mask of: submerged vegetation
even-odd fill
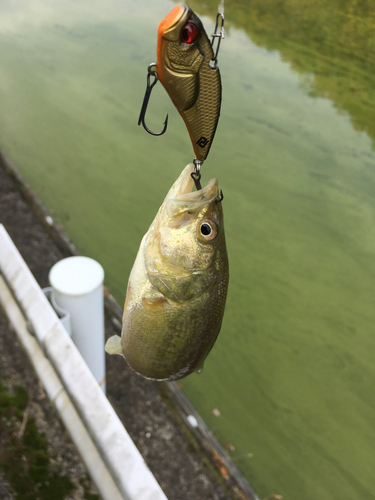
[[[292,68],[302,75],[301,85],[305,87],[311,96],[321,96],[330,98],[338,110],[349,113],[354,127],[358,130],[367,132],[375,144],[375,4],[367,0],[334,0],[327,2],[320,0],[254,0],[250,3],[246,0],[234,0],[225,4],[226,27],[230,30],[231,26],[244,31],[256,44],[270,51],[278,50],[284,61],[289,62]],[[217,0],[208,0],[204,2],[192,0],[189,5],[201,13],[211,16],[217,11]]]

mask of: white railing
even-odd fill
[[[2,224],[0,225],[0,300],[10,320],[15,327],[16,332],[49,396],[60,415],[69,432],[102,496],[106,500],[168,500],[107,399],[62,324]]]

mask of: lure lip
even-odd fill
[[[191,9],[184,5],[177,5],[161,22],[159,25],[158,32],[159,36],[163,36],[167,39],[171,41],[177,40],[175,30],[176,26],[183,22],[189,18],[191,13]]]

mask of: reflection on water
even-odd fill
[[[290,63],[291,67],[301,75],[301,83],[312,97],[318,95],[331,98],[338,110],[349,112],[355,129],[366,131],[375,141],[375,7],[372,1],[342,0],[335,0],[328,2],[320,0],[287,0],[280,2],[273,0],[236,0],[225,5],[226,23],[228,27],[244,30],[256,44],[270,51],[279,50],[283,60]],[[192,0],[189,5],[212,17],[217,8],[217,0],[200,1]]]
[[[193,375],[182,381],[183,388],[221,442],[227,441],[227,450],[262,499],[274,492],[288,500],[303,499],[371,498],[375,489],[374,464],[374,384],[375,211],[374,94],[374,8],[367,2],[349,1],[225,1],[228,37],[222,44],[219,61],[223,82],[223,102],[220,122],[210,155],[203,167],[203,182],[216,175],[225,196],[223,204],[231,274],[229,295],[223,329],[201,375]],[[163,137],[153,138],[136,125],[146,83],[147,65],[154,60],[157,24],[175,4],[168,0],[74,2],[41,0],[27,4],[15,0],[0,4],[0,144],[82,252],[99,260],[106,270],[106,281],[120,302],[124,300],[127,278],[140,242],[172,182],[191,159],[191,143],[180,116],[173,109],[161,85],[155,88],[148,115],[149,128],[157,128],[168,111],[170,115],[168,131]],[[203,19],[207,32],[211,32],[218,1],[188,2]]]

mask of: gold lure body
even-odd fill
[[[157,68],[158,78],[166,90],[184,121],[189,133],[197,160],[203,162],[206,158],[210,149],[215,133],[220,113],[221,101],[221,84],[220,73],[216,64],[211,67],[210,63],[214,58],[213,49],[200,20],[188,6],[178,5],[163,19],[158,28],[157,51]]]

